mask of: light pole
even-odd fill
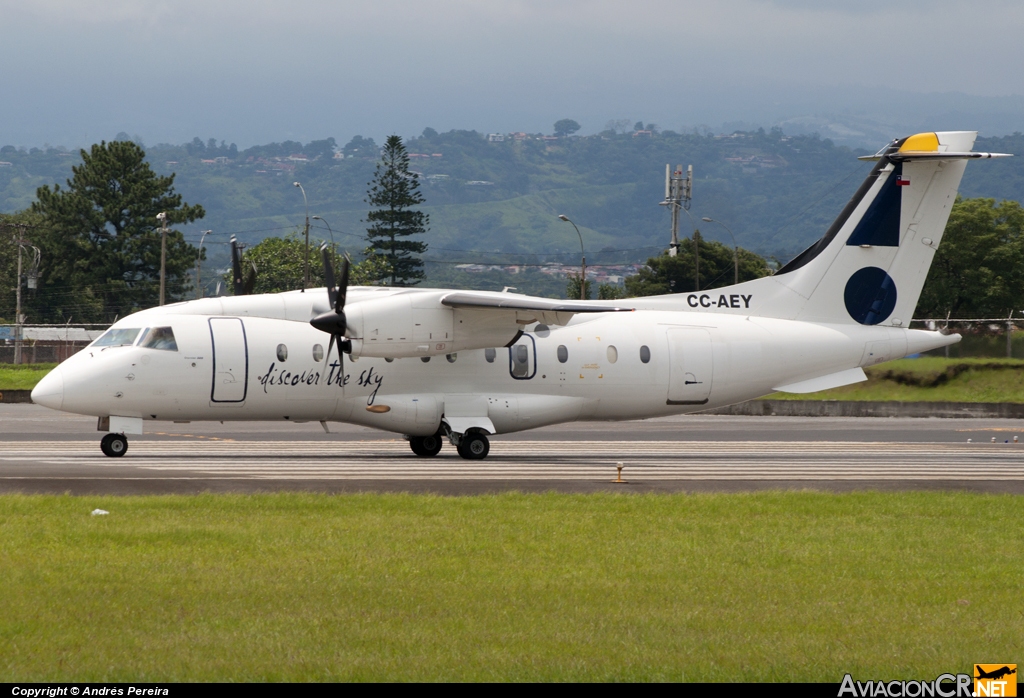
[[[166,256],[167,215],[166,212],[160,212],[156,217],[161,224],[161,256],[160,269],[159,306],[165,305],[165,278]]]
[[[22,294],[21,289],[22,265],[22,253],[25,247],[31,247],[34,252],[33,272],[37,273],[40,257],[40,250],[29,241],[23,237],[24,231],[24,226],[18,226],[19,231],[17,239],[18,251],[17,274],[16,278],[17,286],[16,292],[15,341],[14,364],[20,364],[22,356],[23,330],[24,318],[21,311]],[[36,288],[33,284],[29,288]]]
[[[327,226],[332,242],[332,249],[335,245],[333,235],[333,231],[330,225],[325,219],[317,215],[311,217],[312,220],[318,220],[322,222]]]
[[[721,221],[715,220],[709,217],[703,217],[701,221],[708,222],[713,222],[723,226],[729,233],[734,245],[734,285],[738,283],[738,247],[731,229],[723,223]]]
[[[309,285],[309,237],[310,219],[308,205],[308,201],[304,189],[300,183],[296,181],[292,184],[299,189],[302,193],[304,201],[306,213],[305,224],[305,250],[304,273],[304,279],[302,293]]]
[[[557,217],[563,221],[571,223],[578,234],[581,246],[581,265],[580,288],[580,300],[586,300],[586,269],[584,245],[583,246],[582,236],[576,224],[570,220],[567,216],[561,214]]]
[[[202,289],[200,275],[200,267],[203,243],[207,234],[212,233],[211,229],[203,231],[199,245],[199,250],[197,255],[196,270],[196,278],[197,294],[196,298],[198,299],[202,298]]]

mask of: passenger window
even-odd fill
[[[158,350],[178,351],[173,331],[170,327],[150,328],[138,346]]]
[[[287,348],[285,344],[278,344],[276,350],[276,355],[279,361],[284,362],[286,361],[288,356],[288,352]]]
[[[489,363],[494,363],[496,356],[496,349],[492,348],[486,348],[485,351],[485,360]]]
[[[142,328],[118,328],[109,330],[94,342],[91,346],[98,347],[120,346],[129,345],[134,343]]]
[[[318,344],[314,344],[312,351],[312,356],[314,361],[319,363],[323,359],[324,355],[324,351],[322,345]]]
[[[566,345],[559,345],[557,349],[557,358],[560,363],[566,363],[568,359],[568,351]]]
[[[612,364],[616,363],[618,356],[616,347],[612,345],[609,345],[606,351],[608,362]]]
[[[640,347],[640,358],[642,363],[646,364],[650,362],[651,358],[651,353],[649,347],[644,345]]]

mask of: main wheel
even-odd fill
[[[128,448],[128,442],[126,438],[123,434],[111,433],[103,437],[101,441],[101,449],[104,454],[109,457],[120,457],[124,455]]]
[[[489,454],[489,440],[485,434],[476,432],[464,435],[458,447],[458,451],[460,456],[466,459],[475,460],[482,460]]]
[[[440,451],[442,447],[442,438],[437,434],[423,437],[414,436],[410,438],[410,446],[412,450],[417,456],[426,457],[432,457],[437,455]]]

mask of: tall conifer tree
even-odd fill
[[[417,284],[424,279],[423,262],[419,256],[427,250],[426,242],[407,239],[411,236],[426,233],[429,216],[413,208],[425,201],[420,191],[418,175],[409,172],[409,158],[400,136],[394,135],[388,137],[369,188],[366,202],[374,207],[367,215],[366,222],[370,224],[367,230],[367,239],[371,247],[379,254],[386,257],[391,267],[390,284],[398,286],[408,286]]]

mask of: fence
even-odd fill
[[[61,325],[37,325],[22,325],[22,334],[21,363],[60,363],[86,346],[105,332],[109,325],[105,324]],[[0,364],[13,364],[15,356],[15,339],[17,335],[17,325],[0,325]]]

